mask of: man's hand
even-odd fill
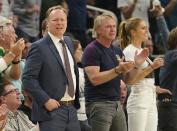
[[[8,110],[8,109],[6,104],[2,104],[0,107],[0,120],[2,120],[6,119],[7,114]]]
[[[172,93],[169,89],[161,88],[158,86],[156,86],[156,91],[158,94],[158,99],[163,102],[170,102],[172,99]]]
[[[148,56],[149,56],[149,52],[148,48],[144,48],[139,54],[136,50],[134,60],[135,61],[135,65],[138,66],[139,66],[144,63]]]
[[[120,65],[116,67],[117,72],[123,73],[123,74],[128,72],[134,68],[135,66],[134,62],[133,61],[125,62],[122,61],[118,64]]]
[[[60,106],[59,102],[54,99],[49,99],[44,105],[47,110],[50,111],[51,111],[59,107]]]
[[[156,91],[158,94],[167,93],[170,95],[172,95],[172,93],[169,89],[161,88],[158,86],[156,87]]]
[[[19,39],[10,49],[10,51],[16,55],[16,56],[20,56],[21,55],[23,50],[25,47],[25,43],[23,39]]]

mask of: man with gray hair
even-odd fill
[[[17,37],[15,33],[15,31],[12,24],[12,21],[4,17],[0,16],[0,46],[1,50],[0,61],[0,73],[7,69],[10,64],[11,64],[9,74],[10,72],[10,77],[14,79],[19,79],[20,72],[19,67],[19,63],[21,59],[21,55],[25,45],[24,46],[24,41],[25,40],[21,39],[16,42]]]
[[[123,53],[119,48],[115,48],[112,43],[116,36],[117,21],[115,17],[110,14],[102,14],[95,19],[94,24],[94,36],[97,38],[89,44],[84,51],[82,62],[86,75],[85,95],[86,101],[86,111],[88,118],[90,126],[91,124],[92,131],[127,131],[125,116],[123,110],[122,106],[119,101],[120,95],[119,97],[120,87],[120,81],[122,78],[122,74],[127,72],[134,67],[134,63],[130,62],[123,62],[119,63],[117,59],[118,55],[121,59],[123,57]]]

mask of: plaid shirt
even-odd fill
[[[14,113],[13,112],[9,112],[8,114],[8,118],[7,123],[5,127],[5,131],[36,131],[38,130],[33,130],[33,127],[34,129],[36,125],[35,125],[29,120],[28,116],[27,116],[21,111],[16,110],[18,111]]]

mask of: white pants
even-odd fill
[[[128,131],[157,131],[157,113],[156,98],[156,94],[155,90],[154,81],[153,79],[148,79],[146,78],[139,83],[131,87],[131,92],[127,102],[128,121]]]

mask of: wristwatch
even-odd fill
[[[19,64],[21,60],[17,61],[12,61],[12,64]]]

